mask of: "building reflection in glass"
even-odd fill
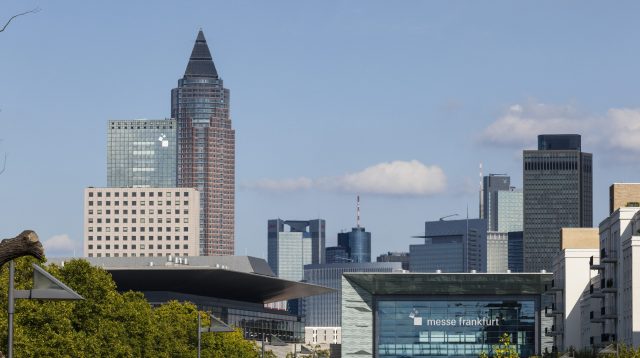
[[[476,357],[483,351],[492,354],[493,347],[499,343],[499,337],[505,333],[509,334],[512,344],[518,351],[521,357],[528,357],[535,353],[535,320],[536,302],[530,298],[525,299],[514,296],[513,300],[507,299],[498,300],[489,298],[476,300],[449,299],[445,301],[431,300],[386,300],[381,298],[377,302],[376,321],[378,357],[422,357],[441,356]]]

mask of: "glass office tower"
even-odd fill
[[[108,122],[107,137],[107,187],[114,187],[129,188],[136,187],[176,187],[177,124],[175,120],[141,120],[112,120]]]
[[[360,263],[364,263],[371,262],[371,233],[366,231],[364,227],[357,226],[359,227],[352,228],[352,232],[339,233],[337,238],[338,246],[345,248],[349,258],[349,262]]]
[[[538,135],[538,150],[524,150],[523,155],[524,230],[523,246],[524,268],[525,272],[537,272],[544,269],[550,271],[553,267],[552,260],[560,252],[560,229],[564,227],[592,227],[592,154],[581,152],[580,135],[574,134],[565,134],[561,135]]]
[[[235,133],[232,127],[229,110],[229,90],[224,88],[222,79],[218,75],[202,30],[198,35],[184,75],[178,82],[178,87],[172,90],[171,112],[178,124],[178,186],[196,188],[201,194],[201,216],[200,220],[201,246],[201,253],[205,255],[234,255],[235,185]]]

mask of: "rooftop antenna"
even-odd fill
[[[484,218],[485,213],[483,211],[483,167],[481,162],[480,161],[479,168],[479,175],[480,179],[479,192],[479,218]]]
[[[356,220],[357,228],[360,228],[360,199],[358,194],[357,196],[357,205],[356,216]]]

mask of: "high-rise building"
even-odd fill
[[[317,260],[324,260],[325,222],[323,219],[310,220],[306,221],[302,220],[290,220],[274,219],[268,221],[268,261],[271,268],[277,276],[286,279],[299,281],[303,279],[303,273],[304,265],[322,263]]]
[[[408,252],[388,252],[388,253],[380,255],[376,258],[376,262],[400,262],[403,270],[410,270],[409,261],[409,256],[410,256]]]
[[[199,193],[193,188],[86,188],[84,195],[84,257],[111,257],[196,256],[199,252]]]
[[[481,219],[445,220],[425,222],[425,244],[410,245],[409,265],[411,272],[439,272],[455,273],[476,271],[487,272],[487,239],[486,220]]]
[[[331,247],[327,247],[325,251],[326,253],[325,258],[327,264],[338,263],[343,263],[350,262],[351,260],[348,253],[344,247],[338,246],[333,246]]]
[[[503,174],[492,174],[483,177],[482,200],[482,207],[479,218],[487,220],[487,227],[489,231],[497,231],[498,221],[497,213],[498,209],[498,200],[497,196],[499,191],[508,191],[510,188],[510,177]]]
[[[230,94],[228,89],[224,88],[222,80],[219,76],[203,33],[199,31],[184,75],[178,82],[178,87],[171,91],[171,115],[177,120],[178,130],[178,148],[177,169],[178,186],[196,188],[201,194],[200,242],[202,255],[234,255],[235,185],[235,133],[232,127],[229,110],[230,102]]]
[[[524,228],[523,249],[525,273],[552,269],[553,259],[560,251],[560,229],[564,227],[592,227],[592,154],[581,152],[581,136],[576,134],[562,134],[558,135],[538,135],[538,150],[525,150],[523,154]]]
[[[175,120],[141,120],[112,120],[108,122],[107,141],[107,186],[124,188],[139,187],[176,187],[177,124]]]
[[[371,262],[371,233],[366,231],[364,227],[354,227],[350,232],[338,233],[338,246],[345,248],[349,258],[349,262],[362,263]]]

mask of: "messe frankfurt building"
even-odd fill
[[[544,295],[545,287],[551,280],[553,274],[541,273],[344,273],[342,280],[342,357],[478,357],[481,351],[493,355],[493,347],[499,343],[499,337],[506,333],[510,335],[512,343],[523,358],[551,352],[552,340],[543,333],[549,330],[553,321],[544,314],[545,300],[549,297]]]

